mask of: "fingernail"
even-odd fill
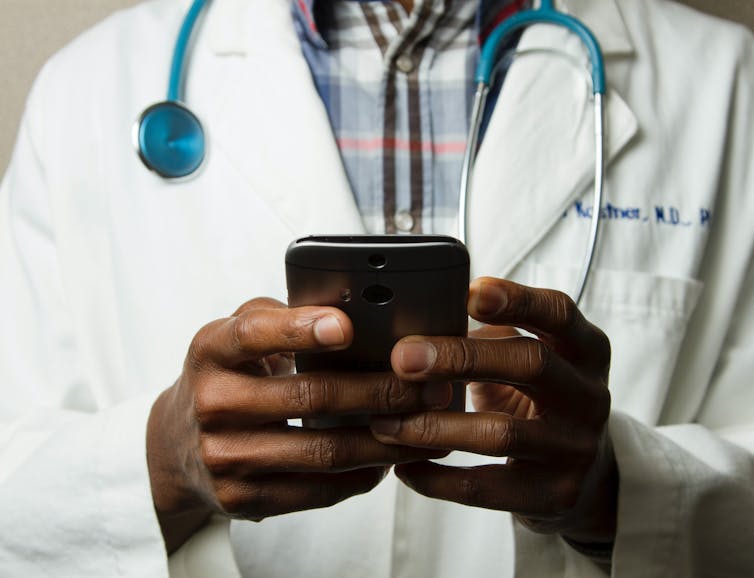
[[[313,326],[314,336],[320,345],[327,346],[340,345],[345,341],[345,337],[338,319],[332,315],[328,315],[317,320]]]
[[[423,386],[422,393],[422,400],[424,404],[430,407],[439,407],[444,408],[449,404],[451,395],[449,391],[448,384],[443,382],[428,382]]]
[[[476,301],[474,307],[479,315],[484,316],[492,315],[503,309],[507,303],[506,295],[498,288],[488,283],[481,283],[477,292]]]
[[[375,434],[391,437],[396,436],[401,427],[401,418],[392,416],[373,416],[371,419],[370,424],[372,430]]]
[[[400,365],[402,370],[407,373],[417,373],[431,368],[434,364],[437,357],[437,352],[435,348],[432,344],[415,342],[416,343],[405,343],[401,345]]]

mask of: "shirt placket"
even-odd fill
[[[424,109],[427,103],[423,95],[426,79],[425,68],[422,64],[427,46],[422,41],[437,20],[438,0],[427,0],[416,4],[414,16],[408,22],[408,26],[387,45],[385,35],[375,21],[375,13],[368,5],[364,6],[365,14],[378,44],[383,47],[384,71],[381,87],[381,102],[383,113],[383,154],[382,163],[383,213],[386,233],[422,233],[422,214],[425,201],[424,194],[427,189],[427,178],[431,179],[431,173],[426,170],[427,154],[431,155],[431,148],[424,141],[428,128],[426,115]],[[395,5],[386,5],[386,14],[394,26],[400,26],[400,16]]]

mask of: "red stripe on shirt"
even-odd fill
[[[298,0],[298,5],[305,17],[308,25],[312,32],[318,33],[317,27],[315,22],[304,0]]]
[[[432,152],[436,154],[452,154],[465,153],[466,141],[432,142],[390,138],[378,138],[367,139],[343,138],[336,139],[340,149],[369,151],[374,150],[388,149],[404,151],[427,152]]]

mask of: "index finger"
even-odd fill
[[[249,307],[232,317],[215,321],[204,327],[195,337],[190,350],[192,360],[207,361],[223,367],[233,367],[246,363],[256,361],[273,354],[311,350],[332,350],[346,348],[353,340],[353,327],[347,315],[337,308],[308,306],[295,308],[267,307]]]
[[[529,287],[501,279],[489,277],[483,277],[473,281],[470,287],[468,309],[471,316],[482,322],[495,325],[512,325],[526,330],[538,336],[551,347],[566,358],[588,358],[601,368],[607,368],[610,360],[610,347],[609,340],[601,330],[587,321],[573,300],[566,294],[559,291]]]

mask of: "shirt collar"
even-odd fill
[[[322,22],[321,11],[321,3],[317,3],[315,8],[315,0],[292,0],[295,22],[301,33],[309,42],[320,48],[326,48],[327,45],[321,32],[325,30],[324,22]],[[319,14],[314,10],[319,8]],[[317,18],[318,14],[321,17]]]
[[[295,21],[303,37],[315,46],[323,49],[327,48],[327,43],[325,39],[328,29],[332,24],[332,5],[330,0],[325,2],[314,0],[292,0]]]
[[[633,43],[623,19],[617,0],[564,0],[560,2],[556,1],[561,8],[583,20],[597,36],[605,55],[625,55],[633,53]],[[212,7],[208,21],[210,49],[216,54],[221,55],[235,54],[242,55],[246,54],[248,41],[245,31],[244,23],[248,17],[248,0],[223,0]],[[317,24],[318,5],[330,3],[313,0],[292,0],[296,24],[314,44],[323,48],[327,46],[319,32]],[[486,32],[482,29],[484,6],[495,0],[482,0],[479,16],[480,33]]]
[[[327,48],[326,38],[328,29],[332,24],[332,4],[330,0],[323,1],[313,0],[292,0],[294,13],[300,32],[310,43],[319,48]],[[476,21],[476,25],[480,35],[480,43],[499,21],[500,22],[526,5],[530,5],[532,0],[481,0]],[[383,2],[386,0],[351,0],[359,2]]]

